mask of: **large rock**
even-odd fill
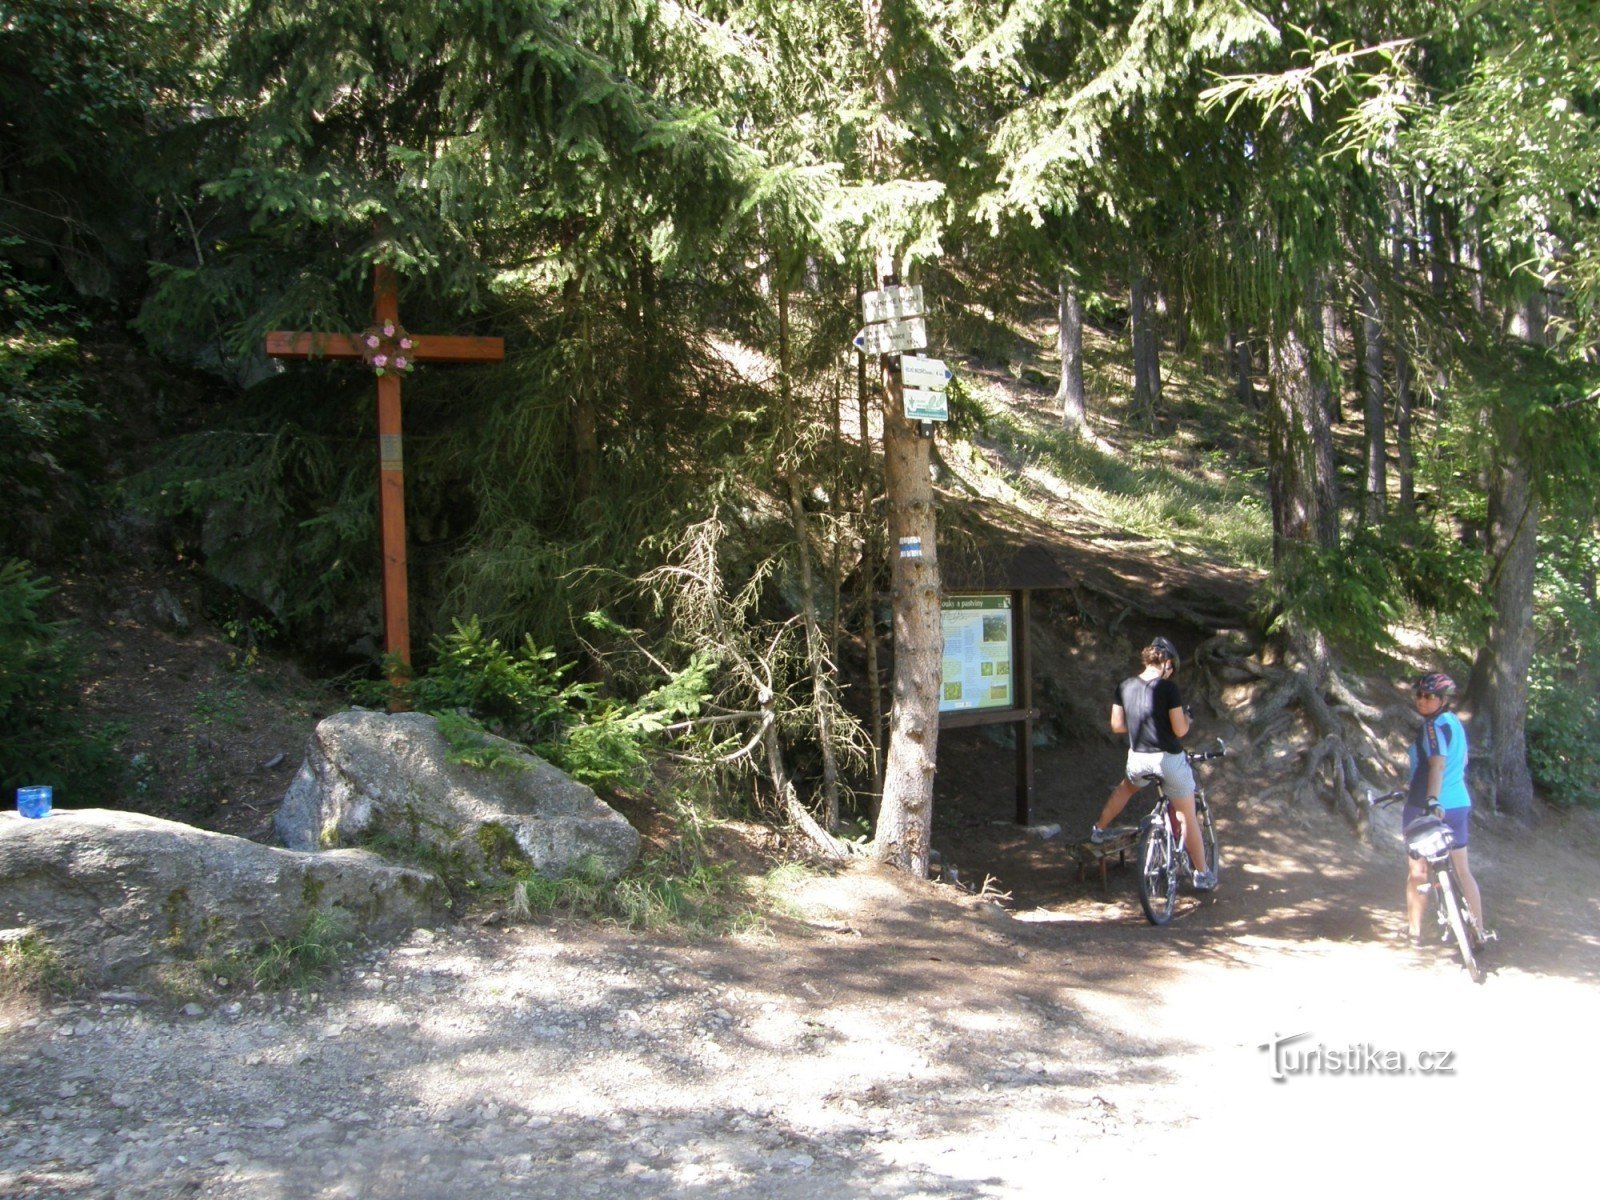
[[[13,812],[0,813],[0,928],[30,930],[45,940],[67,965],[98,981],[122,980],[158,963],[251,948],[300,936],[314,912],[348,913],[355,929],[373,938],[389,937],[448,917],[448,894],[436,878],[357,849],[327,855],[298,853],[139,814],[118,811],[57,809],[44,819],[26,819]]]
[[[590,858],[603,878],[616,878],[634,861],[641,843],[637,830],[586,787],[536,756],[498,737],[485,739],[499,755],[515,763],[486,769],[448,761],[449,749],[434,717],[416,713],[385,714],[355,709],[322,720],[309,741],[307,756],[276,815],[275,828],[284,846],[304,850],[360,845],[438,865],[449,878],[490,882],[528,870],[552,879],[572,873],[581,860]]]

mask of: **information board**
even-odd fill
[[[940,712],[949,712],[974,709],[1013,707],[1014,700],[1013,657],[1013,597],[1009,594],[951,595],[942,599],[942,622],[944,642]]]

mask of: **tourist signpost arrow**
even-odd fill
[[[942,360],[916,355],[901,355],[902,382],[906,387],[942,391],[946,389],[953,374]]]
[[[869,324],[897,320],[924,314],[922,286],[918,285],[886,287],[880,290],[864,292],[862,296],[863,319]]]
[[[879,324],[869,324],[860,330],[853,340],[853,344],[865,355],[881,355],[927,347],[926,325],[922,316],[905,319],[898,319]]]

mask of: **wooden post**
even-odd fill
[[[1034,718],[1031,671],[1031,650],[1029,639],[1030,593],[1025,588],[1013,592],[1013,668],[1015,688],[1013,701],[1023,714],[1017,726],[1016,763],[1016,821],[1025,827],[1031,824],[1031,805],[1033,794],[1034,768],[1033,739]]]

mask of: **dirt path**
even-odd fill
[[[365,957],[322,995],[253,999],[189,1015],[100,999],[0,1017],[0,1197],[511,1197],[515,1196],[970,1197],[1051,1195],[1165,1159],[1197,1173],[1208,1189],[1322,1176],[1394,1181],[1401,1151],[1430,1117],[1446,1115],[1483,1134],[1445,1155],[1483,1180],[1526,1186],[1574,1161],[1590,1106],[1581,1089],[1600,1057],[1586,1031],[1600,984],[1595,820],[1563,817],[1524,842],[1490,830],[1475,836],[1481,875],[1505,940],[1489,982],[1474,988],[1447,956],[1398,946],[1394,851],[1356,848],[1331,824],[1235,808],[1222,824],[1229,865],[1214,904],[1190,904],[1165,931],[1144,924],[1126,872],[1102,895],[1061,867],[1061,844],[1027,842],[1056,866],[1033,871],[1011,914],[945,887],[917,885],[865,869],[806,881],[765,937],[688,944],[569,921],[496,931],[461,926]],[[1275,1081],[1271,1038],[1303,1034],[1283,1047],[1291,1069],[1322,1046],[1322,1063]],[[1333,1075],[1326,1052],[1356,1048],[1362,1070]],[[1425,1052],[1449,1071],[1418,1071]]]

